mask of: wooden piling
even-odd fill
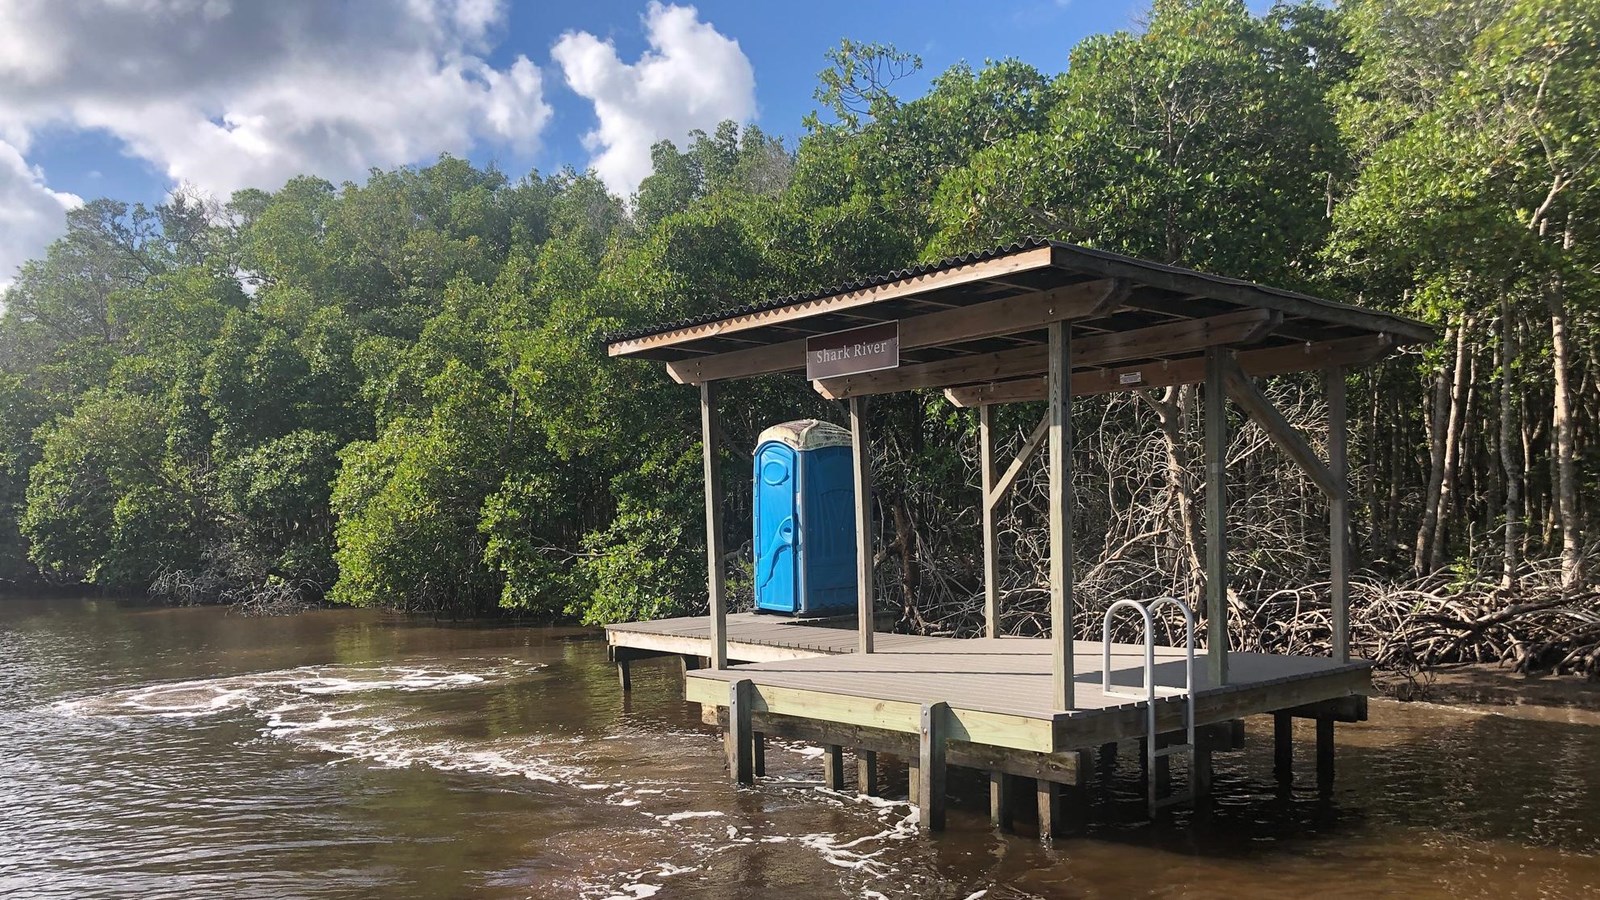
[[[989,771],[990,804],[990,821],[993,826],[1005,830],[1009,830],[1013,827],[1014,809],[1012,801],[1012,777],[1001,771]]]
[[[879,796],[877,753],[871,750],[857,749],[855,753],[857,762],[857,788],[859,793],[869,796]]]
[[[729,725],[725,737],[731,777],[739,784],[754,784],[753,733],[751,716],[754,691],[754,684],[748,679],[741,679],[729,683]]]
[[[1049,838],[1061,834],[1064,830],[1062,797],[1064,792],[1061,784],[1043,779],[1036,779],[1036,795],[1039,825],[1039,834],[1041,838]]]
[[[1335,752],[1334,741],[1335,719],[1330,715],[1321,715],[1316,718],[1316,755],[1317,774],[1319,789],[1326,791],[1331,789],[1334,779],[1334,770]]]
[[[1287,712],[1275,712],[1274,717],[1274,772],[1278,781],[1287,784],[1292,782],[1293,776],[1293,716]]]
[[[765,733],[755,730],[752,734],[752,747],[753,771],[755,776],[761,777],[766,775],[765,754]]]
[[[618,656],[616,663],[621,691],[625,693],[631,692],[631,673],[630,662],[625,656]]]
[[[845,788],[844,777],[844,766],[843,747],[839,745],[827,745],[824,749],[824,784],[828,790],[841,791]]]
[[[917,802],[920,814],[919,823],[922,831],[941,831],[945,829],[946,795],[946,746],[949,708],[947,703],[937,702],[922,705],[917,776]]]

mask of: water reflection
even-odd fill
[[[217,609],[137,609],[106,602],[0,601],[0,893],[47,897],[762,897],[1090,897],[1591,896],[1600,891],[1600,794],[1591,762],[1600,750],[1600,729],[1375,703],[1372,723],[1340,729],[1340,776],[1331,798],[1309,787],[1280,792],[1271,778],[1270,729],[1254,721],[1245,752],[1219,757],[1215,803],[1153,826],[1145,820],[1136,758],[1128,752],[1091,785],[1088,821],[1079,835],[1050,845],[989,831],[980,781],[952,805],[949,833],[931,841],[916,838],[908,805],[824,791],[814,748],[777,742],[769,751],[769,777],[752,790],[728,786],[716,740],[678,696],[681,675],[668,663],[636,665],[633,696],[624,702],[595,635],[574,629],[451,627],[349,610],[249,620]],[[1301,772],[1311,772],[1310,734],[1303,735]]]

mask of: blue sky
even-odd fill
[[[33,4],[0,2],[0,284],[59,232],[66,208],[99,195],[155,203],[182,181],[219,198],[242,186],[277,188],[288,175],[305,172],[336,180],[359,177],[367,168],[429,161],[445,150],[497,165],[510,174],[593,166],[618,193],[628,194],[643,174],[648,144],[729,118],[751,121],[791,141],[799,134],[826,51],[842,38],[887,42],[922,56],[926,68],[902,86],[906,95],[921,92],[929,78],[956,62],[1015,56],[1051,74],[1064,70],[1071,47],[1088,34],[1136,27],[1147,0],[1011,0],[890,4],[833,0],[789,4],[711,1],[673,6],[641,0],[597,0],[585,3],[509,3],[504,0],[275,0],[151,0],[138,9],[97,0]]]

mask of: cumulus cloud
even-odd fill
[[[0,300],[14,272],[27,259],[40,255],[47,244],[60,232],[65,211],[80,205],[83,201],[73,194],[54,191],[47,187],[41,170],[28,165],[19,150],[6,141],[0,140]]]
[[[570,32],[562,36],[551,51],[570,88],[593,103],[598,125],[584,137],[585,145],[594,155],[589,163],[612,191],[630,195],[650,172],[650,146],[663,138],[681,143],[693,129],[711,130],[723,120],[747,121],[755,112],[753,67],[737,43],[700,19],[696,8],[651,2],[643,18],[650,48],[636,63],[623,63],[613,44],[586,32]]]
[[[550,115],[538,67],[521,55],[505,67],[494,67],[485,58],[506,11],[502,0],[105,0],[13,0],[0,5],[0,138],[25,155],[33,135],[44,126],[103,130],[121,140],[129,153],[159,166],[168,176],[222,196],[242,187],[276,188],[292,174],[311,173],[336,180],[361,176],[368,168],[422,161],[444,151],[461,153],[481,139],[531,154]],[[0,166],[4,178],[44,190],[35,169]]]

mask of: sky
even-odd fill
[[[703,0],[692,5],[651,0],[590,0],[554,3],[472,0],[0,0],[0,288],[64,230],[66,210],[97,196],[157,204],[181,183],[223,200],[239,188],[278,189],[288,177],[310,173],[333,181],[358,180],[371,168],[426,163],[446,152],[496,166],[512,177],[563,168],[594,169],[613,191],[627,197],[649,170],[648,147],[733,118],[796,142],[827,52],[843,38],[890,43],[922,57],[924,70],[895,88],[906,97],[921,93],[929,79],[955,62],[1017,57],[1052,75],[1065,69],[1070,48],[1088,34],[1136,27],[1148,0],[1000,0],[957,2]]]

